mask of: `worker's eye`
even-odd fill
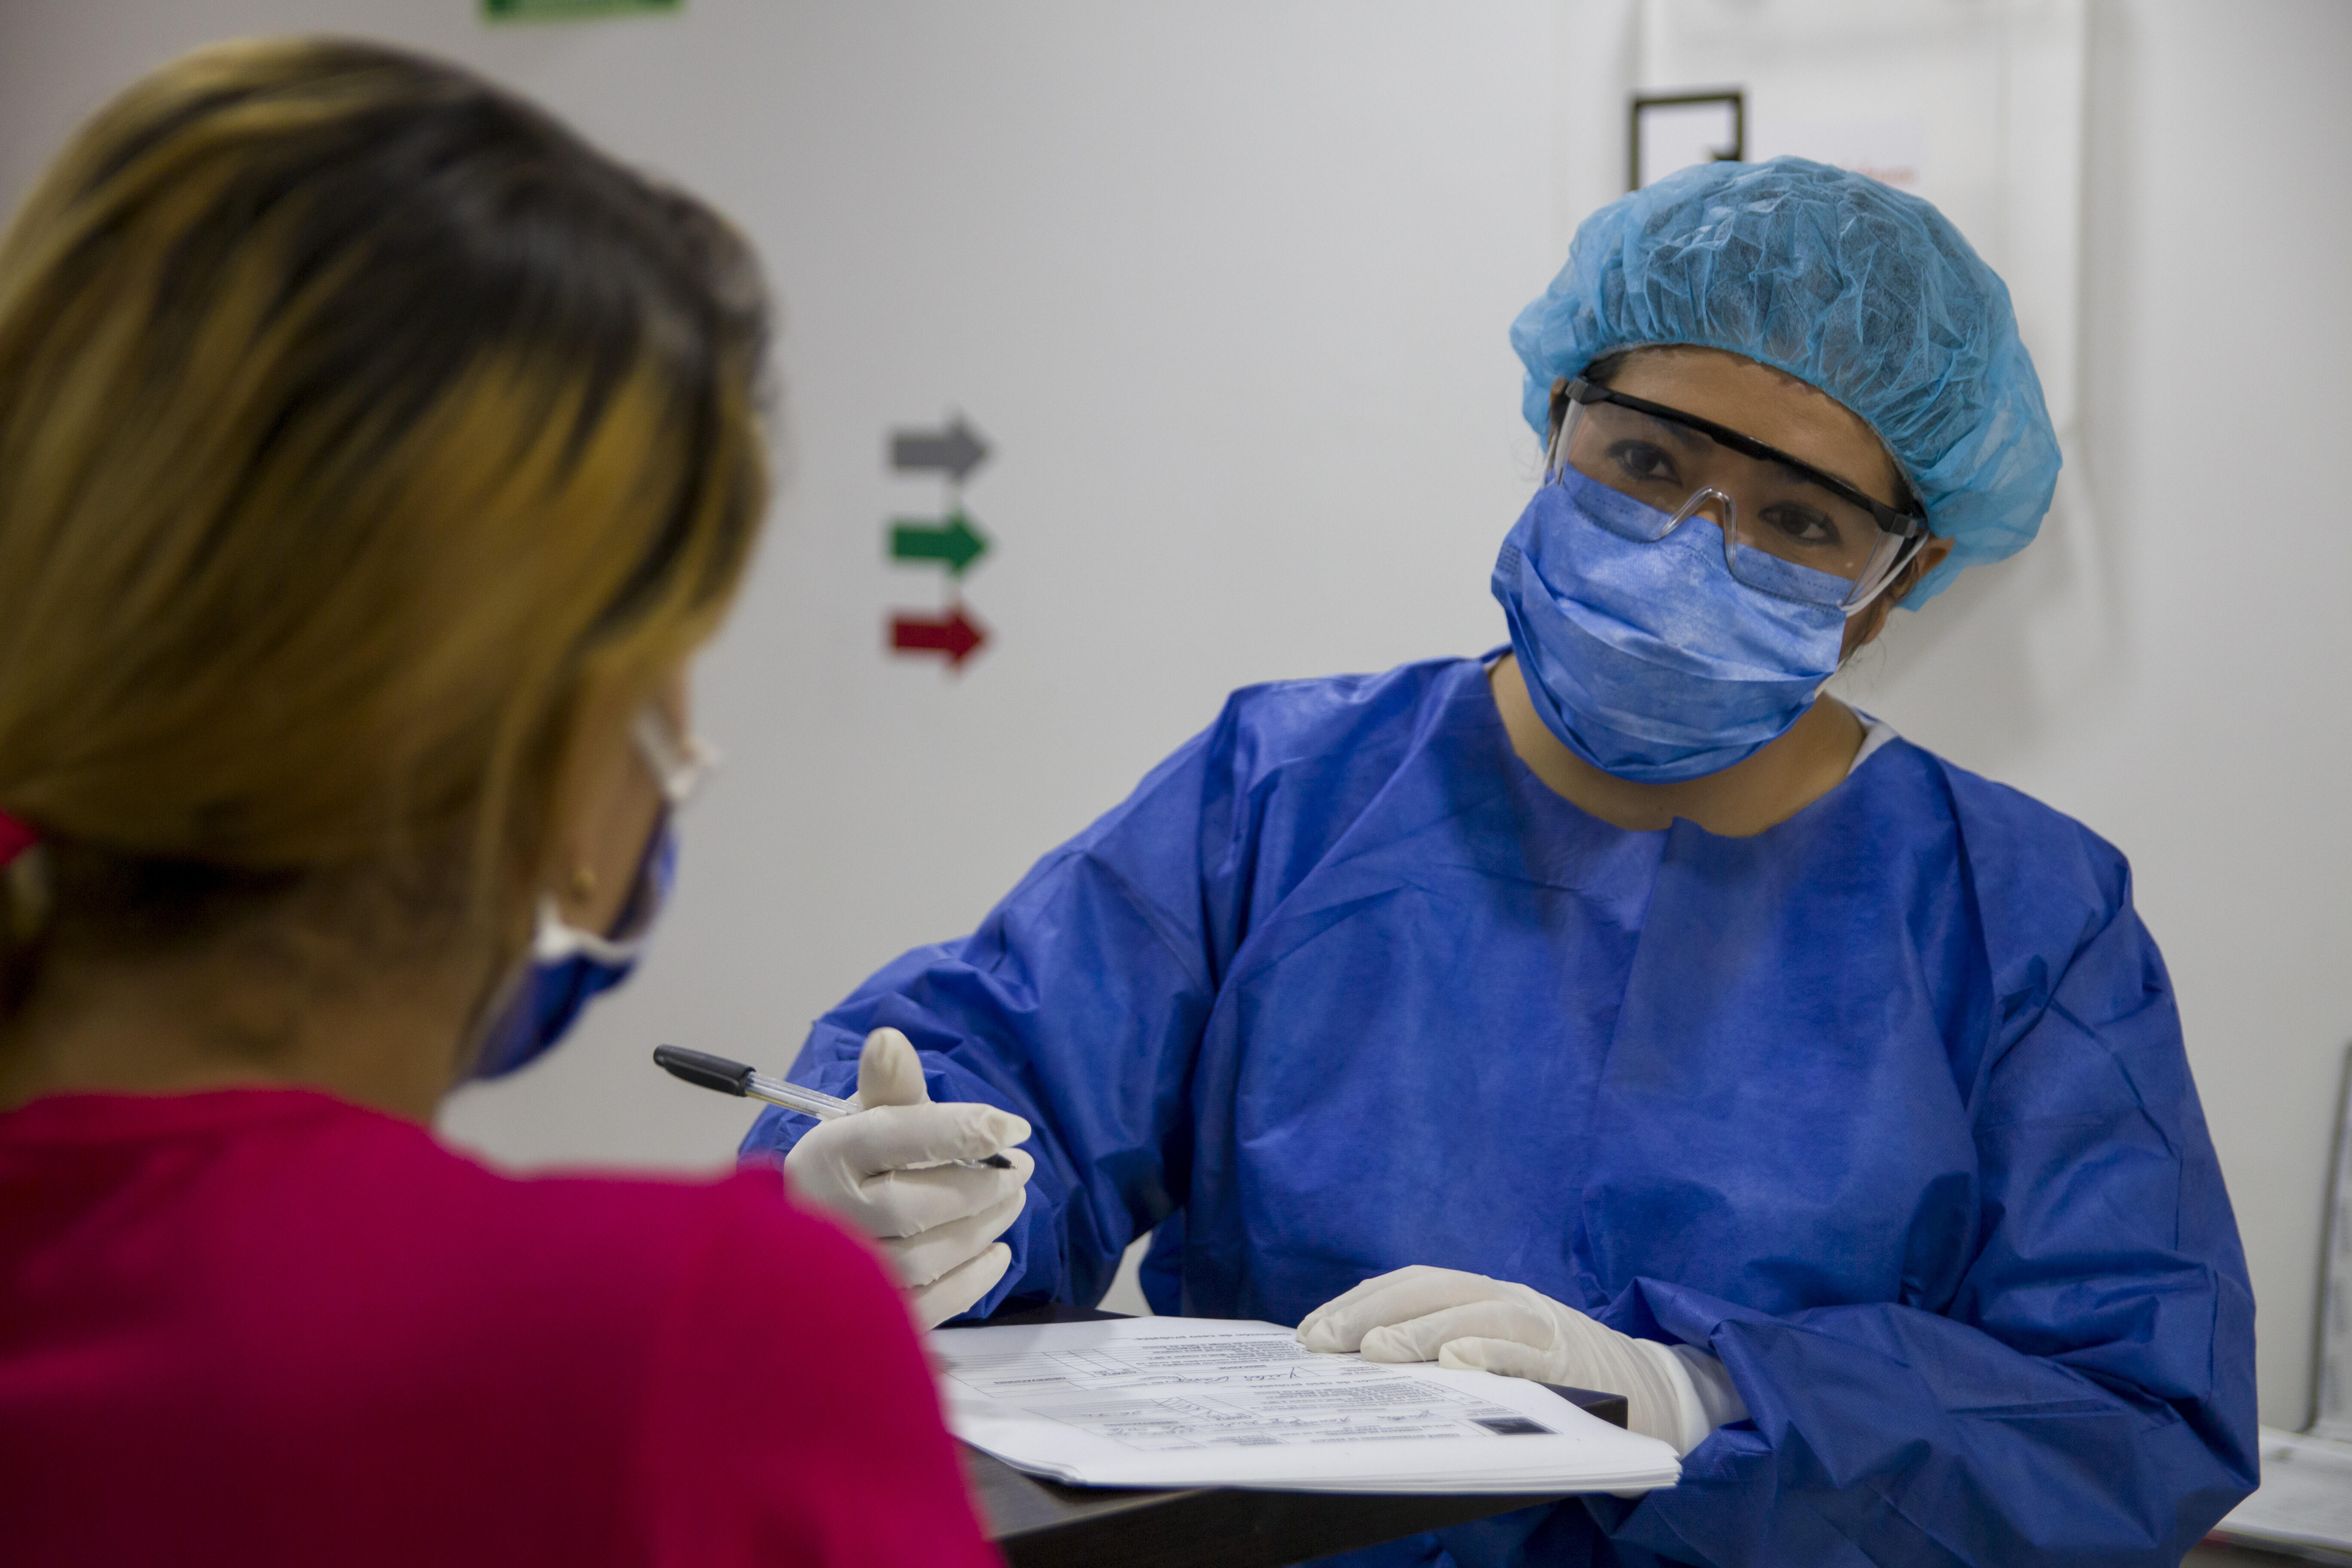
[[[1662,447],[1647,441],[1628,438],[1612,443],[1608,449],[1609,462],[1613,472],[1627,480],[1643,485],[1677,483],[1680,478],[1672,456]]]
[[[1844,542],[1835,521],[1816,509],[1797,502],[1781,501],[1764,508],[1759,515],[1774,536],[1785,542],[1812,548],[1835,548]]]

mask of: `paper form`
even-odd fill
[[[959,1341],[950,1375],[958,1384],[991,1398],[1068,1390],[1099,1390],[1149,1384],[1223,1385],[1335,1382],[1390,1375],[1394,1370],[1350,1357],[1323,1355],[1304,1349],[1290,1331],[1217,1322],[1210,1331],[1170,1331],[1159,1336],[1068,1347],[1014,1350],[998,1353],[964,1353]]]
[[[1266,1323],[1150,1318],[1098,1322],[949,1331],[931,1336],[951,1426],[958,1436],[1020,1468],[1078,1484],[1147,1486],[1220,1484],[1299,1489],[1495,1492],[1628,1490],[1672,1483],[1680,1467],[1667,1446],[1616,1429],[1532,1383],[1423,1363],[1401,1367],[1306,1351],[1290,1330]]]
[[[1034,1407],[1034,1413],[1128,1447],[1146,1450],[1229,1445],[1258,1446],[1419,1436],[1538,1435],[1554,1430],[1501,1405],[1457,1397],[1450,1391],[1422,1383],[1382,1383],[1366,1386],[1258,1388],[1221,1395],[1063,1404]]]

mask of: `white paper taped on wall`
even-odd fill
[[[1306,1351],[1290,1330],[1266,1322],[1150,1318],[946,1331],[930,1337],[950,1426],[960,1438],[1020,1469],[1070,1484],[1131,1487],[1225,1486],[1297,1490],[1516,1494],[1647,1489],[1676,1481],[1680,1464],[1668,1446],[1612,1426],[1534,1383],[1428,1365],[1395,1366]]]
[[[1789,121],[1780,125],[1769,142],[1759,138],[1756,154],[1759,161],[1785,154],[1800,156],[1861,174],[1909,194],[1926,195],[1928,184],[1927,124],[1914,116],[1847,121]]]
[[[1632,101],[1630,189],[1643,188],[1667,174],[1696,163],[1740,160],[1747,156],[1744,97],[1738,89],[1636,96]]]
[[[2008,284],[2054,422],[2066,439],[2075,416],[2075,364],[2083,215],[2082,157],[2087,27],[2084,0],[1959,5],[1942,0],[1582,0],[1574,9],[1597,55],[1623,61],[1619,74],[1591,72],[1588,87],[1654,100],[1704,88],[1741,92],[1748,161],[1792,153],[1855,171],[1936,203]],[[1619,143],[1589,134],[1565,149],[1577,187],[1601,195],[1602,168],[1622,188],[1626,153]],[[1681,165],[1644,154],[1643,184]]]
[[[1919,118],[1900,116],[1836,121],[1779,121],[1752,139],[1745,127],[1745,89],[1728,89],[1707,92],[1635,95],[1632,101],[1630,187],[1637,190],[1693,164],[1738,158],[1760,162],[1790,154],[1855,172],[1906,193],[1925,195],[1928,183],[1927,126]]]

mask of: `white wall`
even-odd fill
[[[681,894],[648,970],[546,1065],[453,1106],[451,1132],[509,1159],[716,1164],[749,1118],[736,1104],[669,1084],[644,1059],[659,1038],[783,1063],[813,1015],[901,947],[965,929],[1037,854],[1104,807],[1242,681],[1481,649],[1502,637],[1484,582],[1532,470],[1504,327],[1559,260],[1559,146],[1592,107],[1559,101],[1579,47],[1552,1],[1215,0],[1212,3],[693,0],[681,18],[489,30],[460,0],[0,0],[0,200],[14,199],[74,121],[137,70],[205,38],[272,29],[362,31],[449,51],[532,91],[622,153],[677,175],[738,216],[761,248],[784,304],[785,492],[745,606],[702,671],[703,721],[730,769],[692,818]],[[2304,1419],[2319,1201],[2338,1052],[2352,1031],[2352,813],[2339,807],[2352,554],[2330,471],[2352,411],[2339,367],[2352,341],[2340,276],[2352,229],[2338,149],[2352,142],[2352,9],[2330,0],[2214,6],[2110,0],[2094,9],[2083,402],[2098,525],[1979,574],[1895,630],[1853,689],[1916,738],[2080,816],[2134,856],[2142,907],[2168,950],[2262,1300],[2264,1415]],[[882,563],[882,525],[936,500],[937,488],[884,473],[884,433],[961,408],[998,449],[967,499],[999,549],[971,575],[967,597],[998,638],[960,679],[878,652],[885,611],[939,603],[935,577]]]

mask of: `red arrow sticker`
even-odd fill
[[[957,668],[987,641],[987,628],[970,617],[960,604],[946,619],[926,619],[905,616],[894,616],[889,624],[891,650],[900,654],[943,653],[949,668]]]

